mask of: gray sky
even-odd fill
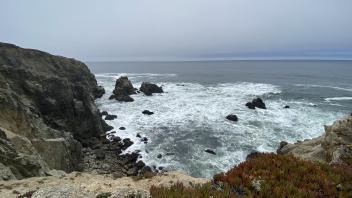
[[[172,0],[74,0],[59,0],[55,1],[43,0],[0,0],[0,41],[12,43],[28,48],[35,48],[57,54],[88,61],[97,60],[180,60],[250,58],[268,59],[273,58],[315,58],[352,59],[352,0]]]

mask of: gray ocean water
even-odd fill
[[[87,64],[96,76],[99,84],[104,86],[107,92],[103,98],[97,100],[98,107],[118,116],[115,120],[109,122],[117,131],[118,136],[130,138],[136,143],[125,152],[140,150],[144,161],[149,165],[161,166],[171,170],[182,170],[194,176],[201,177],[210,177],[215,173],[224,171],[244,160],[246,155],[254,151],[274,152],[280,141],[294,142],[318,136],[324,132],[323,125],[330,124],[334,121],[352,112],[352,61],[211,61],[209,62],[88,62]],[[108,99],[114,87],[115,79],[127,75],[136,88],[144,81],[153,82],[163,86],[165,93],[148,97],[141,94],[131,96],[136,100],[131,103],[122,103]],[[265,102],[268,109],[264,110],[259,109],[253,110],[246,108],[245,103],[251,100],[255,97],[261,97]],[[240,118],[237,123],[229,122],[224,118],[231,113],[235,114]],[[150,139],[148,144],[142,143],[136,136],[137,132]],[[147,116],[140,113],[145,109],[153,111],[155,115]],[[207,154],[204,149],[213,149],[217,155]],[[125,132],[117,129],[122,126],[126,127]],[[284,109],[284,105],[290,105],[290,109]],[[158,153],[163,155],[162,159],[157,158]]]

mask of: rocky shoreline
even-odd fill
[[[144,163],[140,161],[138,153],[118,155],[132,143],[127,140],[120,140],[116,138],[111,141],[106,139],[106,132],[113,129],[102,118],[100,113],[95,104],[94,100],[102,96],[106,92],[103,88],[97,85],[96,79],[85,64],[73,59],[53,55],[36,50],[21,48],[10,44],[0,43],[0,144],[0,180],[22,179],[29,177],[50,175],[51,170],[94,172],[108,174],[113,174],[120,177],[128,175],[136,175],[144,171],[150,170],[150,168],[144,168]]]
[[[10,44],[0,43],[0,194],[15,197],[21,194],[32,191],[39,193],[50,193],[49,187],[54,188],[55,185],[62,185],[66,187],[56,186],[60,192],[68,189],[67,185],[74,185],[70,192],[85,192],[87,197],[93,197],[106,190],[105,185],[115,188],[119,187],[119,181],[131,180],[124,187],[132,189],[135,184],[130,178],[135,177],[140,178],[142,183],[146,183],[141,196],[148,197],[148,191],[152,184],[163,182],[177,182],[201,184],[209,181],[205,179],[198,179],[178,173],[166,173],[145,165],[138,151],[121,154],[134,143],[128,138],[122,139],[114,134],[113,128],[104,121],[116,119],[116,115],[111,115],[107,112],[100,112],[95,103],[95,99],[102,97],[105,93],[104,88],[98,85],[96,79],[85,64],[77,60],[53,55],[36,50],[22,48]],[[280,155],[293,155],[308,160],[332,164],[341,163],[352,158],[352,115],[325,127],[325,133],[320,137],[291,144],[282,141],[277,151]],[[132,84],[127,77],[122,77],[116,80],[114,89],[110,99],[122,102],[134,102],[132,95],[142,93],[148,97],[156,93],[163,93],[162,87],[145,81],[138,90]],[[261,98],[256,98],[244,105],[251,109],[267,109],[266,105]],[[232,122],[238,122],[240,118],[233,113],[224,118]],[[94,190],[90,190],[89,181],[97,180]],[[137,134],[141,141],[148,144],[148,139]],[[215,151],[206,148],[205,152],[216,156]],[[143,114],[152,116],[153,112],[144,109]],[[49,185],[42,185],[45,180],[51,181]],[[87,189],[81,189],[80,183]],[[257,155],[253,153],[248,158]],[[119,130],[126,130],[123,126]],[[25,187],[26,182],[31,185]]]

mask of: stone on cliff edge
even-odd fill
[[[143,82],[139,90],[145,94],[145,95],[150,96],[154,93],[163,93],[163,91],[162,87],[160,87],[155,84],[147,82]]]

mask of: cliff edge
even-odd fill
[[[325,126],[325,133],[321,136],[313,139],[295,143],[293,144],[289,144],[282,142],[280,147],[277,151],[278,154],[292,154],[298,157],[308,160],[323,162],[323,163],[336,164],[346,163],[352,159],[352,115],[351,115],[340,120],[335,121],[331,126]]]
[[[98,86],[94,76],[85,64],[77,60],[49,54],[41,51],[21,48],[12,44],[0,43],[0,180],[20,179],[28,177],[48,175],[49,169],[56,169],[68,172],[80,169],[79,165],[82,160],[81,142],[92,137],[99,137],[103,132],[101,118],[93,100],[101,95],[102,89]]]

